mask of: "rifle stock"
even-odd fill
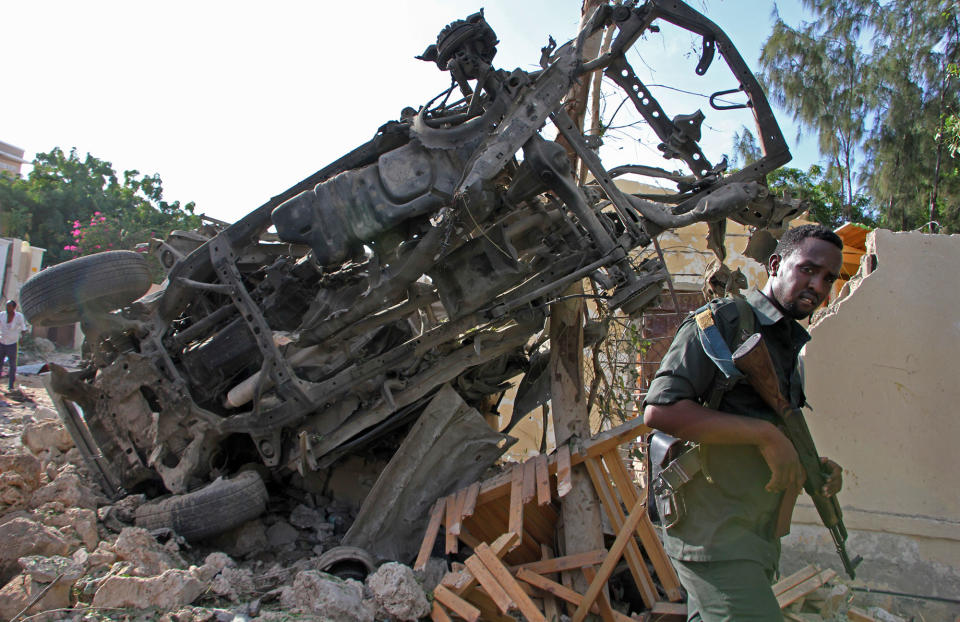
[[[845,545],[847,534],[842,518],[842,512],[836,496],[828,497],[821,493],[827,478],[822,470],[820,458],[802,413],[799,409],[795,409],[780,391],[779,382],[770,354],[760,334],[755,332],[733,354],[734,363],[761,397],[778,415],[783,431],[795,447],[806,476],[804,487],[811,497],[823,523],[830,531],[836,548],[848,575],[854,579],[856,566],[862,560],[859,556],[853,560],[849,558]],[[789,533],[793,509],[800,491],[796,489],[788,489],[785,493],[779,509],[775,526],[775,536],[780,537]]]

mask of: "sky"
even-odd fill
[[[444,25],[482,8],[500,40],[495,67],[535,69],[549,34],[561,43],[575,35],[580,15],[580,0],[371,0],[365,3],[221,0],[146,2],[98,0],[88,2],[0,0],[4,24],[2,72],[0,76],[0,139],[26,150],[25,160],[57,146],[110,161],[119,173],[129,168],[162,177],[166,201],[196,202],[196,212],[232,222],[372,137],[380,125],[397,117],[404,106],[419,107],[448,86],[450,80],[432,64],[416,60]],[[702,79],[692,73],[699,56],[699,41],[666,27],[659,35],[650,35],[628,59],[670,116],[702,109],[706,115],[702,145],[712,163],[730,151],[733,132],[745,124],[753,128],[748,114],[713,112],[706,99],[652,86],[657,83],[705,94],[737,86],[719,57]],[[771,24],[771,0],[694,0],[690,3],[725,30],[753,70]],[[654,157],[656,144],[638,132],[610,131],[601,155],[606,166],[640,162],[678,168]],[[791,165],[805,168],[819,159],[812,138],[797,142],[797,130],[787,113],[774,109],[795,158]],[[784,0],[777,7],[786,22],[796,24],[802,16],[798,0]]]

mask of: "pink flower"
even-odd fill
[[[100,249],[102,247],[99,245],[100,244],[96,245],[95,246],[96,249]]]
[[[98,211],[95,211],[94,214],[94,216],[99,216],[102,214]]]
[[[75,220],[73,224],[73,225],[75,228],[79,228],[80,227],[80,223],[79,220]]]
[[[99,220],[100,222],[104,222],[106,221],[106,217],[102,216],[101,216]]]

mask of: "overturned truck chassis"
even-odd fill
[[[231,224],[207,235],[177,233],[157,250],[169,273],[165,290],[127,305],[120,313],[83,312],[90,364],[79,372],[54,371],[51,387],[58,397],[79,406],[94,445],[87,453],[111,494],[153,487],[154,492],[185,493],[254,461],[278,475],[325,470],[340,458],[386,438],[400,439],[442,386],[449,385],[479,414],[492,412],[511,379],[528,370],[548,308],[574,281],[591,278],[613,308],[635,316],[656,299],[668,274],[659,260],[636,263],[630,255],[665,230],[705,220],[720,237],[727,217],[760,228],[777,227],[798,208],[767,195],[764,175],[789,160],[790,154],[759,85],[726,35],[702,15],[678,1],[651,0],[639,6],[600,6],[574,41],[544,48],[539,71],[505,71],[491,66],[497,38],[480,13],[448,25],[421,58],[450,73],[452,86],[424,106],[382,126],[373,139]],[[669,118],[628,63],[625,54],[660,19],[702,36],[703,53],[695,72],[702,74],[720,52],[756,118],[764,157],[736,173],[726,174],[726,162],[711,164],[699,147],[702,112]],[[657,135],[664,158],[682,160],[689,175],[641,165],[608,171],[561,104],[572,84],[599,70],[617,84]],[[679,191],[654,200],[621,192],[613,180],[625,172],[673,180]],[[583,186],[575,180],[565,147],[540,136],[549,122],[590,171],[593,179]],[[608,53],[585,62],[580,51],[587,38],[609,25],[617,29]],[[451,492],[458,477],[440,483],[437,496]]]

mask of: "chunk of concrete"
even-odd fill
[[[243,596],[253,594],[257,591],[252,572],[249,568],[225,567],[221,572],[214,577],[210,583],[210,591],[216,594],[227,598],[234,602],[238,602]]]
[[[285,610],[292,610],[308,615],[318,616],[326,622],[374,622],[377,605],[373,599],[364,599],[362,583],[351,580],[344,580],[312,570],[307,570],[297,574],[292,585],[283,588],[280,599],[281,607]]]
[[[29,519],[19,517],[0,525],[0,540],[3,544],[0,548],[0,583],[6,583],[19,572],[18,558],[31,555],[49,556],[56,555],[66,555],[70,553],[69,544],[59,531]]]
[[[180,555],[165,548],[161,545],[144,529],[136,527],[127,527],[121,533],[111,548],[120,560],[131,562],[132,567],[129,574],[142,577],[156,576],[168,570],[185,568],[187,564]]]
[[[392,562],[382,565],[366,579],[366,586],[372,592],[378,607],[377,617],[407,621],[414,621],[429,614],[430,606],[423,589],[418,582],[412,569],[400,563]]]
[[[53,448],[63,453],[74,446],[72,438],[59,420],[44,420],[38,422],[25,424],[21,436],[21,443],[37,456]]]
[[[45,525],[57,528],[64,532],[68,527],[76,534],[88,551],[95,550],[99,542],[99,535],[97,527],[97,516],[94,510],[74,507],[62,508],[62,506],[56,511],[42,512],[42,521]],[[39,509],[43,511],[44,507]]]
[[[75,562],[72,558],[61,556],[39,556],[34,555],[21,557],[18,561],[23,573],[31,577],[33,581],[46,584],[58,581],[73,583],[83,574],[83,566]]]
[[[43,592],[38,601],[25,611],[24,615],[30,616],[45,611],[69,608],[72,604],[71,597],[72,581],[59,581],[52,586],[34,581],[26,574],[18,574],[0,589],[0,619],[9,620],[25,609],[29,604]]]
[[[41,465],[38,459],[29,453],[0,454],[0,512],[19,510],[29,507],[30,499],[34,491],[39,487],[41,479]]]
[[[324,522],[325,516],[319,511],[302,504],[298,504],[291,512],[289,518],[289,523],[300,529],[315,529],[320,523]]]
[[[61,503],[66,507],[77,507],[91,509],[96,509],[98,500],[100,496],[92,489],[73,471],[67,471],[57,476],[53,481],[35,491],[30,502],[31,507],[36,508],[48,503]]]
[[[299,531],[288,522],[283,519],[278,520],[266,530],[266,535],[269,546],[273,548],[278,548],[295,543],[299,535]]]
[[[267,531],[261,519],[254,519],[230,530],[212,537],[209,544],[235,558],[245,558],[256,554],[268,548]]]
[[[869,615],[878,622],[908,622],[905,618],[894,614],[880,607],[875,606],[867,608],[867,614]]]
[[[92,607],[142,609],[154,607],[163,610],[170,610],[192,603],[204,592],[205,585],[187,570],[170,569],[157,576],[147,577],[125,576],[110,576],[105,579],[97,590],[92,602]]]
[[[15,453],[11,454],[0,454],[0,476],[4,476],[10,474],[15,474],[19,476],[23,484],[31,489],[35,489],[40,486],[41,470],[41,465],[39,460],[33,455],[26,453]]]

